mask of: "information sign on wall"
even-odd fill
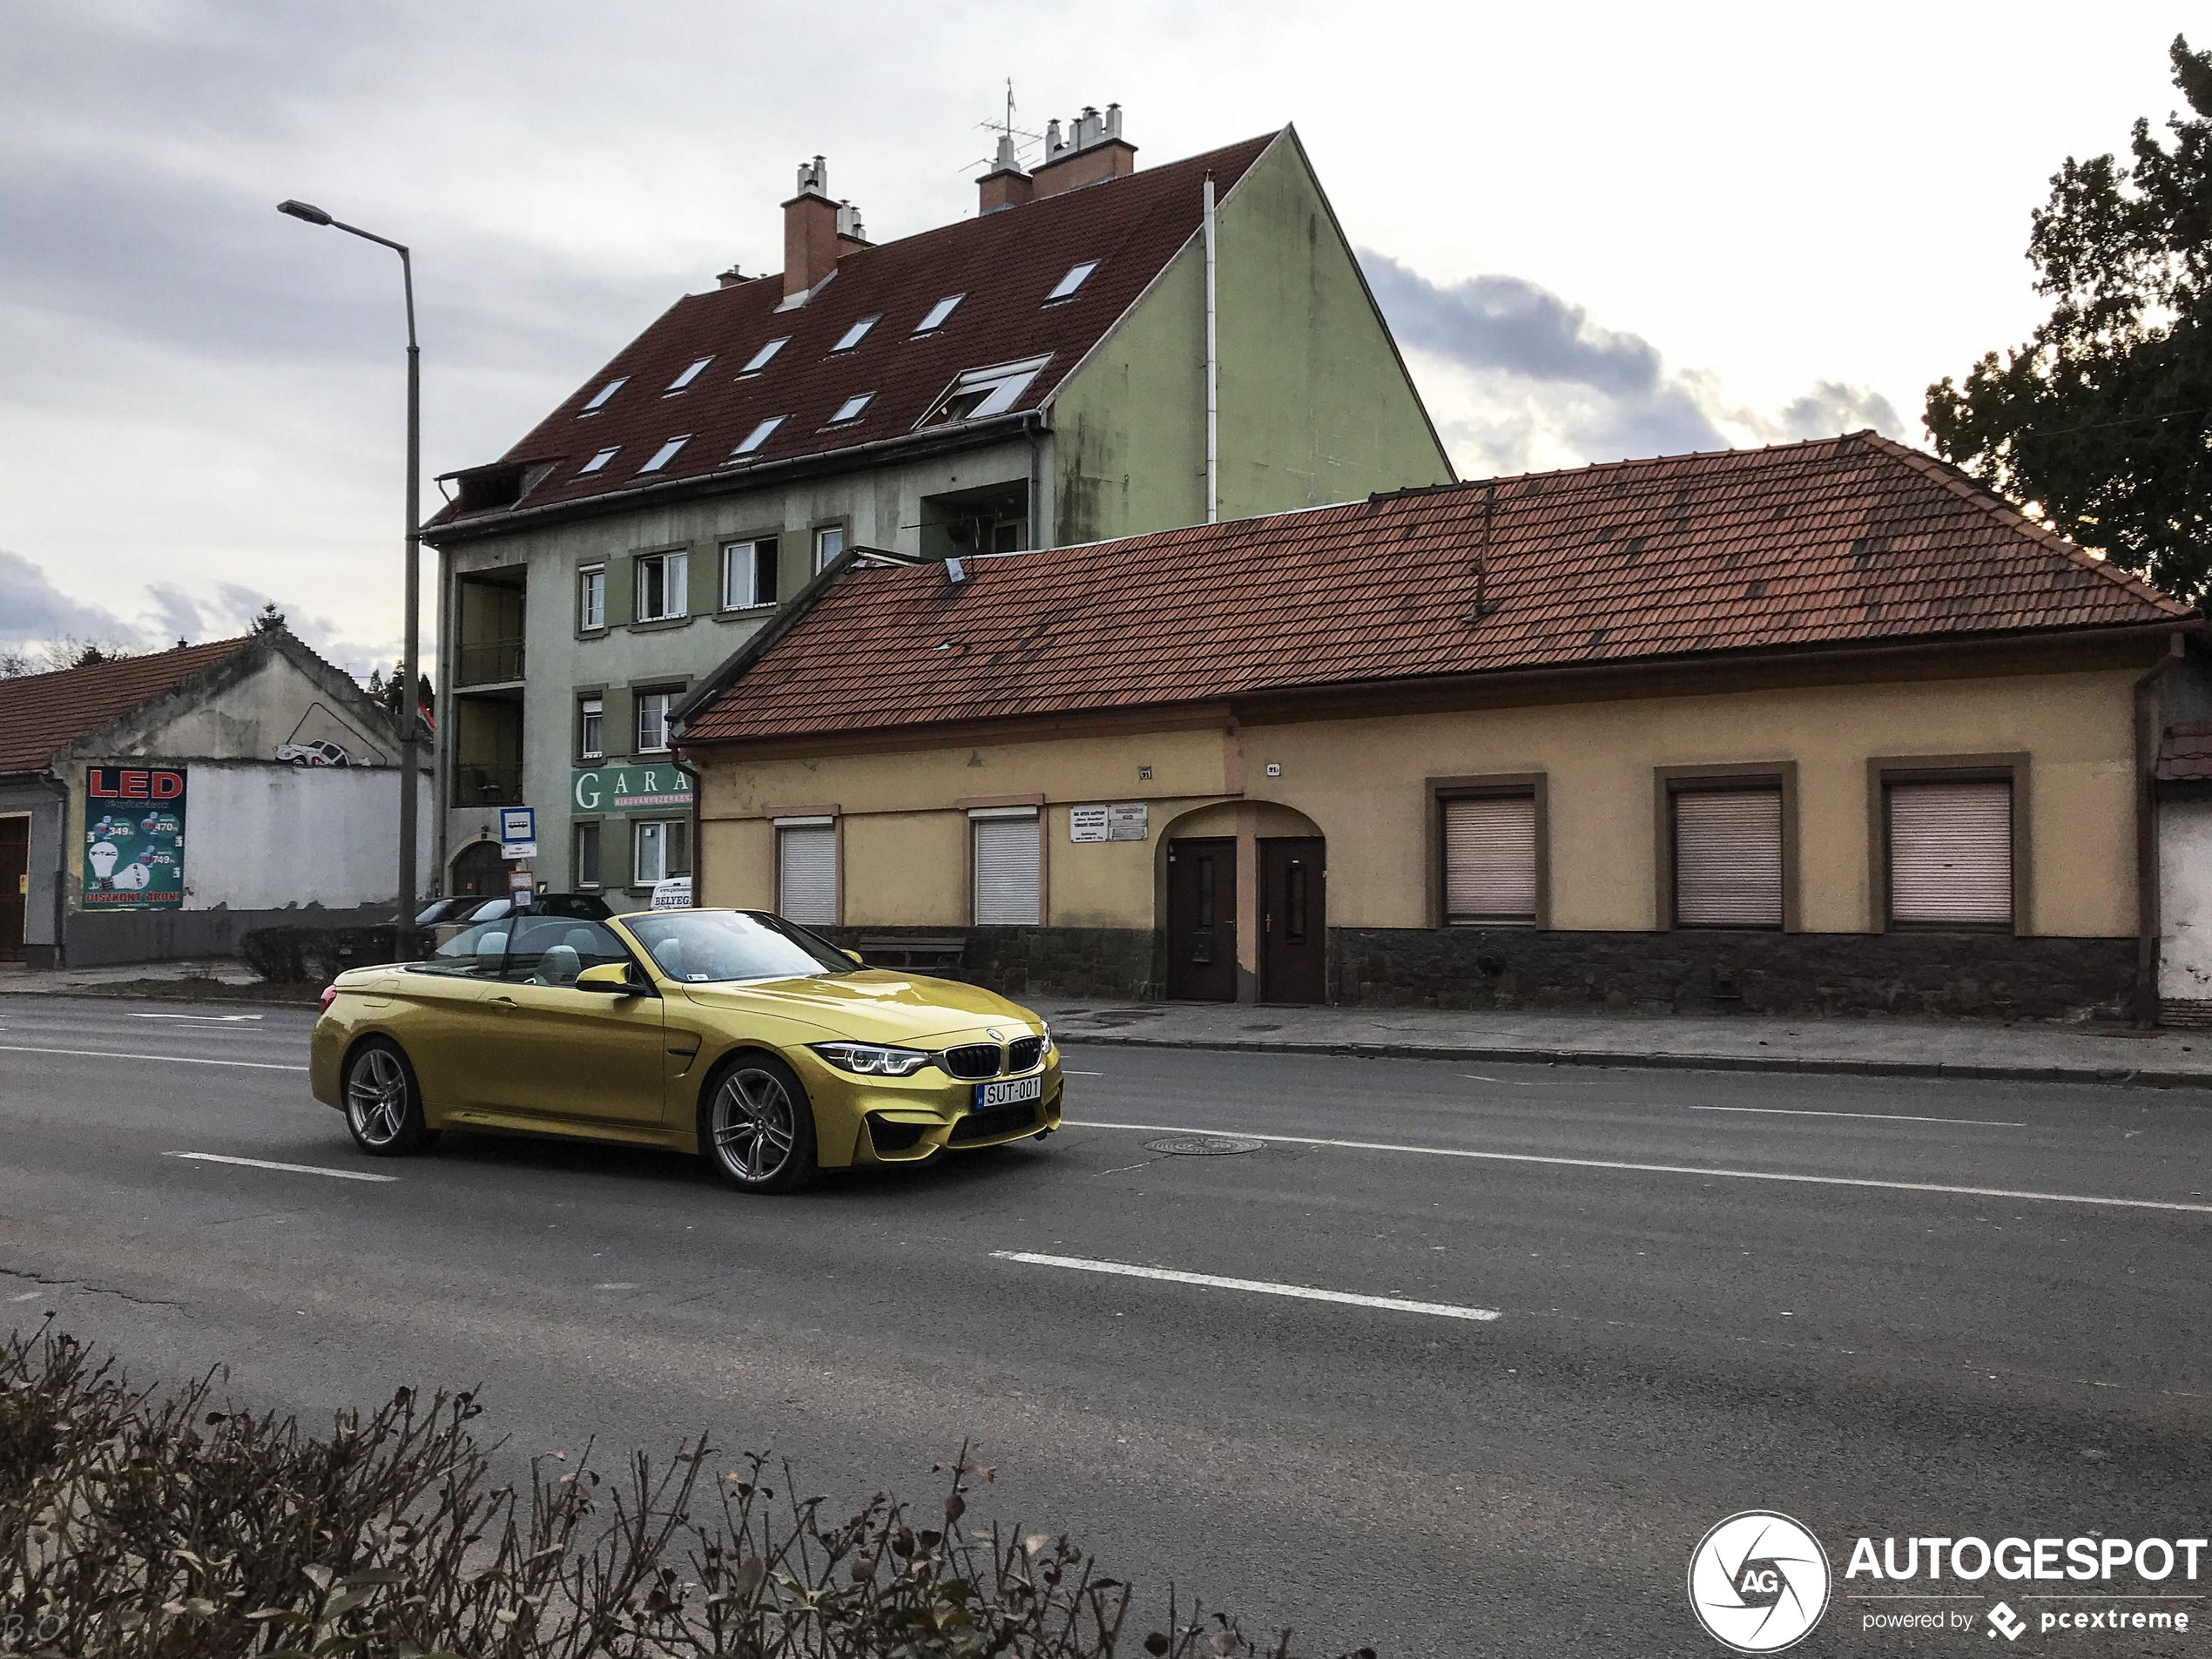
[[[87,911],[182,907],[186,774],[182,767],[88,767],[87,771],[82,904]]]
[[[1100,806],[1079,806],[1069,808],[1070,840],[1075,842],[1143,841],[1148,839],[1148,806],[1144,802]]]
[[[689,777],[671,763],[620,763],[573,772],[570,805],[575,811],[589,813],[642,811],[691,806],[692,798]]]

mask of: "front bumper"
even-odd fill
[[[1060,1127],[1063,1081],[1055,1049],[1042,1066],[995,1082],[1041,1078],[1041,1098],[1011,1105],[977,1109],[975,1082],[948,1079],[932,1067],[905,1079],[859,1077],[839,1070],[809,1054],[802,1065],[803,1081],[816,1107],[818,1130],[838,1127],[820,1138],[822,1162],[832,1165],[842,1151],[853,1165],[922,1162],[944,1151],[989,1147],[1036,1136]]]

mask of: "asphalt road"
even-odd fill
[[[1371,1642],[1387,1655],[1719,1654],[1690,1620],[1683,1584],[1692,1545],[1733,1511],[1774,1507],[1808,1523],[1837,1561],[1857,1534],[2202,1536],[2212,1516],[2211,1097],[2196,1092],[1070,1049],[1069,1126],[1048,1142],[923,1169],[833,1178],[797,1198],[745,1199],[678,1157],[550,1143],[452,1136],[428,1159],[367,1160],[305,1089],[307,1014],[0,998],[0,1314],[27,1326],[46,1310],[148,1376],[230,1364],[236,1397],[319,1416],[408,1384],[488,1386],[485,1427],[527,1450],[674,1446],[705,1428],[725,1448],[772,1447],[822,1493],[933,1492],[929,1467],[971,1438],[999,1476],[975,1514],[1077,1535],[1117,1575],[1235,1607],[1252,1630],[1292,1625],[1313,1652]],[[1802,1653],[1991,1652],[1984,1636],[1869,1635],[1841,1579],[1837,1602]],[[1163,1156],[1146,1144],[1176,1130],[1246,1136],[1264,1144],[1236,1156]],[[379,1183],[179,1157],[194,1151],[400,1177]],[[2202,1632],[2175,1642],[2107,1635],[2096,1653],[2199,1652]],[[1249,1282],[1225,1285],[1099,1271],[1101,1263]]]

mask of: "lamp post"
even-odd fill
[[[410,252],[406,246],[336,219],[328,212],[307,203],[289,199],[279,204],[279,212],[309,224],[337,229],[395,251],[401,263],[408,329],[406,520],[403,644],[401,670],[403,689],[401,724],[401,773],[397,946],[402,957],[413,955],[418,885],[419,711],[420,439],[420,358],[415,327]]]

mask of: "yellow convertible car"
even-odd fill
[[[343,1112],[356,1143],[377,1157],[420,1152],[446,1127],[593,1137],[699,1152],[731,1183],[755,1192],[795,1190],[824,1167],[925,1160],[949,1149],[980,1148],[1046,1134],[1060,1123],[1062,1072],[1047,1024],[1033,1013],[978,987],[860,966],[857,958],[771,913],[705,909],[639,913],[602,921],[523,914],[475,925],[445,943],[428,962],[349,969],[327,990],[313,1038],[311,1081],[315,1098]]]

